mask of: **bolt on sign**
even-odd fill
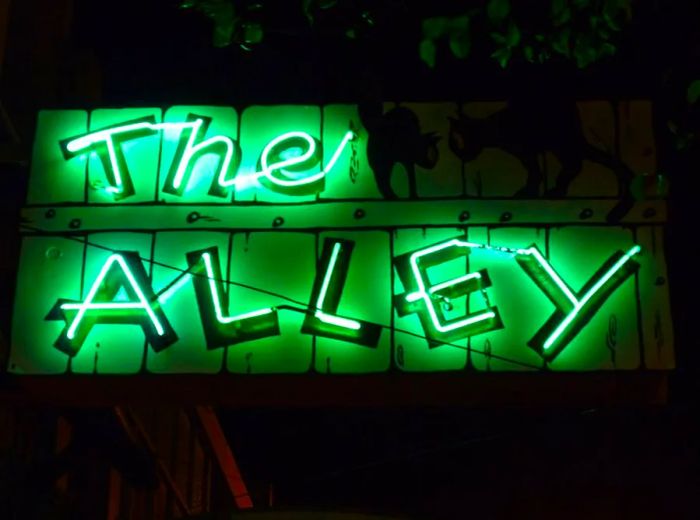
[[[519,117],[506,106],[494,103],[294,106],[253,106],[243,109],[206,106],[44,111],[39,114],[27,200],[21,227],[23,238],[14,310],[10,371],[18,374],[257,373],[343,373],[460,371],[464,373],[535,370],[583,371],[673,368],[674,359],[663,236],[666,207],[661,197],[639,196],[635,187],[656,180],[648,103],[631,101],[615,107],[605,102],[579,103],[580,127],[568,137],[571,147],[563,152],[540,135],[523,135],[533,153],[497,139],[503,122]],[[620,110],[622,121],[615,127],[611,110]]]

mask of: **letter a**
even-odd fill
[[[122,251],[109,256],[89,290],[84,302],[59,300],[45,319],[50,320],[65,320],[66,325],[55,343],[56,348],[72,356],[77,354],[93,327],[98,324],[132,324],[141,326],[150,344],[158,352],[177,340],[177,337],[156,299],[141,261],[137,253]],[[115,297],[122,287],[129,297],[128,301],[114,301]]]

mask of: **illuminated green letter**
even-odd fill
[[[327,337],[351,342],[371,347],[376,347],[381,333],[381,327],[376,324],[346,318],[335,315],[339,304],[347,274],[354,243],[352,241],[326,238],[324,242],[323,249],[312,291],[310,307],[314,314],[308,313],[301,328],[303,333]]]
[[[159,351],[176,341],[177,337],[171,327],[154,294],[138,254],[134,252],[117,252],[109,257],[101,269],[83,302],[74,302],[60,299],[45,319],[50,320],[65,320],[66,326],[55,343],[58,349],[70,355],[76,355],[95,324],[131,324],[140,325],[154,350]],[[129,301],[113,301],[122,286],[129,297]]]
[[[486,270],[476,272],[435,284],[430,282],[427,272],[429,268],[469,254],[472,247],[484,247],[458,239],[452,239],[424,249],[395,257],[394,264],[407,293],[395,296],[395,305],[400,317],[417,311],[426,335],[431,344],[446,343],[502,327],[497,308],[490,306],[484,289],[491,285]],[[439,303],[477,291],[481,293],[486,304],[485,310],[459,318],[446,319],[442,307]]]
[[[192,278],[208,348],[211,349],[280,334],[277,311],[271,308],[266,308],[234,316],[228,316],[228,301],[224,294],[219,257],[217,247],[187,253],[187,261],[193,274]]]
[[[229,172],[235,176],[240,158],[240,148],[235,141],[225,136],[215,136],[208,139],[202,140],[211,122],[211,118],[189,114],[187,118],[188,126],[182,126],[177,148],[162,191],[180,196],[185,192],[196,162],[205,154],[212,153],[218,155],[218,174],[213,177],[209,191],[210,195],[222,197],[227,196],[229,187],[235,184],[234,179],[227,179]]]
[[[67,139],[61,142],[61,147],[66,159],[92,152],[96,152],[102,163],[109,185],[106,190],[114,194],[115,200],[121,200],[134,194],[134,189],[122,147],[123,142],[129,140],[151,135],[158,131],[158,127],[155,123],[155,118],[151,116],[131,121],[112,127],[102,129],[80,136]]]
[[[532,246],[528,249],[517,251],[516,260],[535,283],[547,296],[557,309],[527,344],[548,359],[554,358],[581,330],[615,290],[631,275],[639,269],[640,264],[630,259],[640,251],[640,246],[635,246],[626,253],[619,251],[609,258],[576,295],[556,272],[536,247]]]
[[[288,195],[305,195],[319,193],[325,188],[325,176],[333,167],[347,144],[356,135],[351,131],[347,131],[325,168],[313,173],[307,171],[313,168],[321,162],[321,155],[320,142],[305,132],[287,132],[275,138],[266,145],[261,154],[258,167],[262,170],[254,175],[260,179],[261,184],[273,191]]]

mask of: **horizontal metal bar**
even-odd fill
[[[265,230],[295,230],[344,228],[359,229],[388,229],[406,227],[489,225],[506,225],[510,226],[560,224],[598,225],[607,223],[606,216],[619,202],[615,200],[592,199],[544,200],[477,200],[462,199],[458,200],[314,202],[306,204],[272,205],[184,205],[164,204],[150,205],[46,206],[23,208],[21,231],[29,233],[36,231],[54,233],[111,230],[214,230],[218,229]],[[636,203],[617,224],[657,224],[667,220],[667,205],[663,199]]]

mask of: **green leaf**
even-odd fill
[[[313,0],[302,0],[302,10],[307,19],[310,25],[314,23],[314,17],[312,8]]]
[[[509,47],[516,47],[520,41],[521,34],[519,29],[515,23],[511,22],[508,27],[507,33],[506,35],[507,43]]]
[[[463,59],[467,57],[470,51],[471,43],[468,32],[462,32],[460,33],[454,33],[450,38],[449,42],[450,48],[454,56],[459,59]]]
[[[561,14],[564,10],[568,8],[567,4],[567,0],[552,0],[551,9],[552,14],[556,16],[557,15]]]
[[[700,80],[694,80],[689,84],[687,91],[687,99],[690,104],[695,104],[700,97]]]
[[[256,44],[261,42],[263,38],[264,33],[262,27],[260,23],[254,22],[246,22],[241,25],[241,42],[247,45]]]
[[[470,33],[470,20],[469,16],[463,15],[449,20],[448,26],[449,42],[450,48],[454,56],[460,59],[466,58],[470,51],[471,46]]]
[[[487,6],[487,14],[489,19],[494,23],[498,23],[505,19],[510,12],[511,7],[509,0],[490,0]]]
[[[565,24],[571,20],[571,8],[567,8],[558,15],[553,17],[553,26],[557,27]]]
[[[571,18],[571,9],[568,5],[567,0],[552,0],[551,13],[552,21],[555,27],[562,25],[569,21]]]
[[[438,39],[446,33],[448,25],[448,17],[431,17],[423,20],[422,26],[423,30],[423,36],[428,39],[434,40]]]
[[[590,6],[590,0],[573,0],[573,6],[579,11],[584,9]]]
[[[229,46],[232,42],[233,30],[233,23],[222,23],[215,26],[212,38],[214,46],[220,48]]]
[[[507,36],[496,32],[491,32],[490,35],[494,42],[495,42],[503,46],[507,43]]]
[[[571,56],[570,55],[570,47],[569,49],[571,30],[567,27],[557,33],[551,42],[552,49],[556,52],[567,57]]]
[[[534,61],[534,50],[532,46],[528,45],[526,45],[523,50],[523,53],[525,57],[528,62],[533,63]]]
[[[614,55],[617,49],[616,46],[608,42],[606,42],[601,45],[599,53],[600,56],[610,56]]]
[[[596,50],[593,46],[588,37],[584,38],[578,37],[574,49],[574,57],[576,61],[577,67],[581,69],[585,68],[596,60],[597,56]]]
[[[610,28],[615,31],[620,31],[629,14],[630,8],[629,0],[605,0],[602,11],[603,18]]]
[[[426,38],[421,41],[419,48],[419,52],[421,60],[427,64],[431,68],[435,68],[436,56],[436,47],[434,41]]]
[[[469,31],[470,25],[470,17],[466,15],[451,18],[448,23],[448,32],[453,33],[458,32]]]
[[[511,49],[507,47],[496,50],[493,54],[492,52],[491,56],[499,63],[502,68],[506,68],[511,57]]]

